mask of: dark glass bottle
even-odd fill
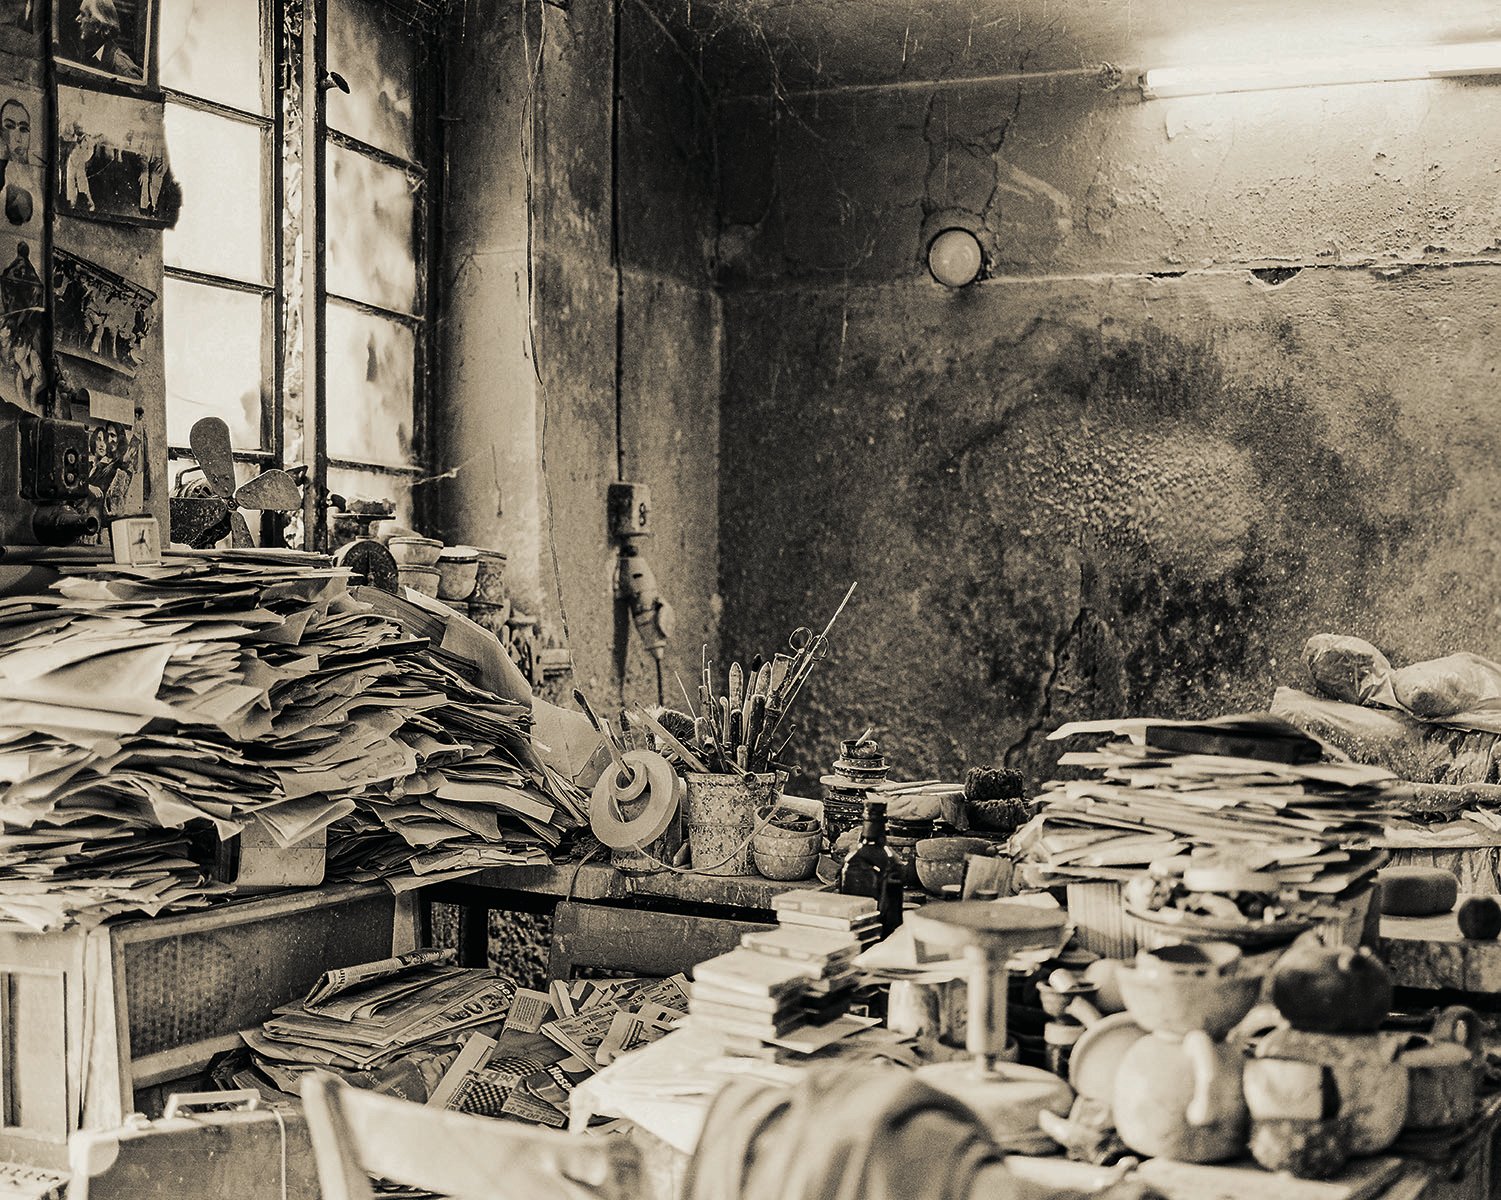
[[[883,935],[891,934],[901,922],[902,912],[901,866],[885,847],[885,801],[867,797],[864,801],[864,816],[860,840],[845,860],[840,870],[839,889],[840,893],[867,896],[877,901]]]

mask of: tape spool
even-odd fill
[[[611,849],[636,849],[652,843],[667,830],[677,810],[679,800],[678,775],[661,755],[646,750],[631,750],[623,756],[633,773],[629,785],[619,780],[617,771],[607,770],[596,783],[590,805],[590,828],[600,842]],[[640,797],[645,792],[646,802],[640,813],[629,819],[622,817],[620,805]],[[644,780],[644,786],[638,787],[637,780]]]

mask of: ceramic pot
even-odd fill
[[[1238,1156],[1245,1148],[1249,1119],[1242,1089],[1242,1053],[1239,1047],[1216,1042],[1199,1029],[1179,1037],[1157,1032],[1138,1040],[1124,1055],[1114,1081],[1111,1105],[1121,1141],[1138,1154],[1195,1163],[1215,1163]]]
[[[437,562],[439,573],[439,597],[446,600],[459,601],[468,599],[475,589],[478,569],[478,552],[469,547],[447,547],[440,552]]]
[[[931,895],[940,895],[943,887],[952,884],[962,884],[969,854],[982,854],[990,850],[992,844],[984,839],[960,837],[925,838],[916,844],[916,871],[918,882]]]
[[[478,548],[476,580],[473,599],[496,606],[508,605],[509,599],[505,577],[507,555],[498,551]]]
[[[436,598],[438,594],[439,572],[435,566],[429,566],[408,564],[399,566],[397,573],[399,583],[425,596]]]
[[[1324,1117],[1338,1117],[1348,1122],[1348,1150],[1351,1155],[1372,1155],[1388,1148],[1399,1134],[1407,1117],[1410,1085],[1407,1068],[1396,1059],[1401,1040],[1380,1034],[1312,1034],[1283,1028],[1267,1034],[1256,1048],[1256,1058],[1288,1063],[1271,1076],[1264,1067],[1253,1072],[1253,1092],[1263,1078],[1280,1080],[1284,1095],[1289,1094],[1289,1082],[1300,1067],[1304,1081],[1312,1080],[1311,1070],[1326,1070],[1337,1106],[1334,1111],[1322,1110]],[[1312,1114],[1312,1101],[1305,1096],[1303,1114]],[[1258,1111],[1271,1111],[1259,1102]],[[1282,1116],[1298,1115],[1283,1111]]]
[[[1398,1061],[1408,1072],[1410,1093],[1404,1128],[1411,1130],[1439,1129],[1467,1122],[1473,1117],[1477,1100],[1478,1073],[1475,1059],[1464,1046],[1455,1042],[1439,1042],[1404,1052]]]

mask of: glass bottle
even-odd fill
[[[885,847],[885,801],[867,797],[864,801],[863,825],[860,840],[845,860],[840,870],[839,891],[844,894],[868,896],[877,902],[883,936],[891,934],[900,923],[902,915],[901,866]]]

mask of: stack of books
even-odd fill
[[[818,964],[741,947],[695,966],[689,994],[689,1017],[691,1024],[730,1039],[742,1039],[754,1042],[778,1039],[808,1022],[803,1001],[808,985],[823,974]]]
[[[853,962],[862,949],[862,943],[849,932],[795,924],[781,924],[776,929],[745,934],[742,938],[743,948],[817,970],[818,974],[807,979],[799,1001],[804,1016],[811,1024],[825,1024],[847,1012],[860,974]]]
[[[845,933],[854,938],[861,951],[881,940],[880,918],[876,900],[868,897],[805,889],[786,892],[773,899],[773,908],[781,925]]]

